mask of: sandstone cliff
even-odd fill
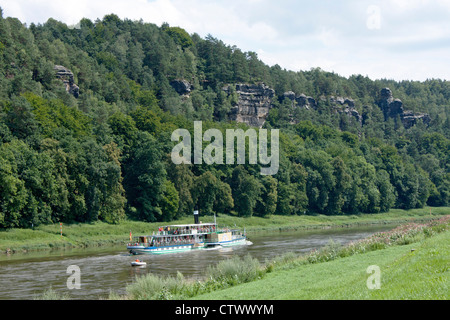
[[[329,102],[333,109],[335,113],[344,114],[348,116],[349,117],[353,117],[361,126],[362,124],[362,117],[355,107],[355,103],[353,99],[351,98],[345,97],[336,96],[338,97],[330,96],[329,101]]]
[[[263,83],[257,84],[240,84],[228,85],[222,88],[227,94],[237,94],[237,101],[232,107],[228,115],[230,120],[247,124],[251,126],[261,128],[264,124],[268,115],[269,111],[273,106],[274,99],[278,99],[273,89]],[[402,101],[399,99],[394,99],[390,88],[383,88],[380,93],[380,98],[377,103],[383,112],[385,120],[399,116],[405,129],[414,126],[420,119],[424,124],[429,124],[431,120],[428,114],[420,113],[404,110]],[[356,108],[354,100],[350,97],[332,96],[327,97],[321,96],[319,102],[325,102],[335,114],[344,114],[350,118],[354,118],[360,126],[364,126],[364,117]],[[313,111],[317,110],[319,105],[317,101],[313,98],[304,94],[297,94],[292,91],[287,91],[279,99],[290,99],[292,110],[296,108],[302,108]],[[181,95],[189,96],[189,94],[193,88],[191,84],[187,81],[182,79],[176,79],[169,84]],[[63,67],[59,72],[60,76],[69,76],[67,91],[71,92],[70,83],[73,83],[73,75],[70,76],[71,72]]]
[[[237,104],[231,109],[229,116],[230,120],[245,123],[251,126],[262,128],[270,109],[272,106],[272,100],[275,95],[275,91],[267,86],[263,83],[259,84],[236,84],[235,89],[238,96]],[[230,85],[223,88],[224,92],[230,93]]]
[[[79,95],[79,88],[74,82],[74,76],[72,72],[70,70],[63,66],[59,65],[54,65],[54,69],[56,73],[56,77],[61,80],[65,84],[66,88],[66,92],[73,95],[77,99]]]
[[[415,113],[411,111],[407,110],[405,111],[403,107],[403,102],[399,99],[394,99],[392,92],[389,88],[383,88],[380,93],[380,100],[378,101],[378,105],[384,113],[385,120],[399,116],[404,127],[409,128],[416,124],[420,120],[424,122],[422,123],[429,124],[431,120],[430,115],[423,113]]]
[[[315,99],[302,93],[302,94],[298,95],[292,91],[289,91],[284,93],[284,98],[289,98],[292,102],[292,107],[298,107],[308,109],[315,109],[317,108],[317,104]]]

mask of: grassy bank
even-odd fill
[[[191,298],[205,300],[217,299],[236,300],[256,299],[268,300],[277,299],[449,299],[448,283],[450,279],[449,266],[450,249],[448,245],[450,241],[450,215],[437,220],[423,224],[413,223],[403,225],[388,232],[378,233],[366,239],[360,240],[343,247],[332,242],[320,250],[315,250],[306,255],[298,256],[287,254],[261,265],[257,260],[249,256],[242,259],[235,257],[221,262],[207,270],[204,281],[187,281],[180,272],[177,277],[163,277],[150,274],[136,278],[135,282],[129,285],[125,296],[118,296],[111,294],[110,299],[187,299]],[[369,289],[367,285],[368,274],[367,268],[374,265],[379,266],[381,285],[380,289]]]
[[[12,229],[0,231],[0,253],[8,252],[10,253],[61,248],[120,245],[128,242],[130,230],[133,235],[146,234],[157,229],[162,223],[149,223],[130,221],[124,221],[115,225],[99,222],[88,224],[63,224],[63,236],[61,237],[59,224],[40,226],[34,229]],[[217,216],[217,222],[222,226],[236,226],[240,228],[245,228],[248,233],[252,233],[281,230],[317,228],[342,227],[361,225],[391,223],[398,223],[410,221],[423,221],[441,215],[450,214],[450,207],[431,208],[427,207],[421,209],[405,210],[393,209],[386,213],[378,214],[345,215],[335,216],[315,215],[293,216],[284,216],[274,215],[269,218],[252,217],[248,218],[242,218],[226,215]],[[180,224],[193,222],[192,217],[187,217],[166,224]],[[200,219],[204,222],[213,222],[213,216],[205,216]]]
[[[336,259],[327,262],[312,264],[289,263],[269,274],[262,279],[237,286],[196,296],[195,299],[205,299],[209,300],[218,299],[260,299],[264,300],[281,299],[289,300],[314,299],[386,299],[394,300],[401,299],[429,299],[433,300],[442,299],[448,300],[450,296],[448,286],[450,279],[449,265],[450,261],[450,250],[448,244],[450,240],[450,231],[446,231],[421,241],[401,246],[393,246],[388,248]],[[378,266],[380,271],[380,289],[369,289],[366,282],[371,274],[367,273],[367,268],[373,265]]]

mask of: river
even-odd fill
[[[109,297],[110,290],[120,294],[124,294],[126,285],[133,282],[136,276],[143,275],[150,272],[163,275],[176,275],[178,270],[187,278],[201,279],[208,265],[214,264],[223,259],[227,259],[235,255],[244,256],[249,254],[262,262],[269,259],[287,252],[303,253],[325,245],[331,240],[343,244],[366,237],[376,232],[392,229],[395,225],[377,225],[361,227],[322,229],[282,232],[258,233],[248,236],[254,245],[236,247],[224,249],[204,250],[164,255],[139,255],[140,259],[147,262],[147,267],[131,267],[130,263],[137,256],[130,256],[123,246],[117,247],[59,250],[24,254],[0,255],[0,299],[30,300],[40,295],[50,287],[59,293],[69,295],[70,299],[78,299],[91,300]],[[67,268],[72,265],[79,267],[80,281],[81,285],[80,289],[68,289],[67,280],[73,275]]]

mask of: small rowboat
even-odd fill
[[[139,259],[135,259],[137,260],[131,262],[131,266],[146,266],[146,262],[142,261],[139,260]]]

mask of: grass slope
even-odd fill
[[[244,300],[251,299],[271,300],[282,299],[390,299],[449,299],[450,261],[450,232],[446,231],[420,242],[402,246],[396,246],[363,254],[359,254],[322,263],[302,265],[286,270],[277,270],[266,275],[263,279],[243,284],[233,287],[197,296],[194,298],[204,300],[225,299],[229,300],[236,299]],[[380,267],[381,275],[381,288],[369,290],[366,283],[370,275],[366,271],[370,265],[376,265]]]

